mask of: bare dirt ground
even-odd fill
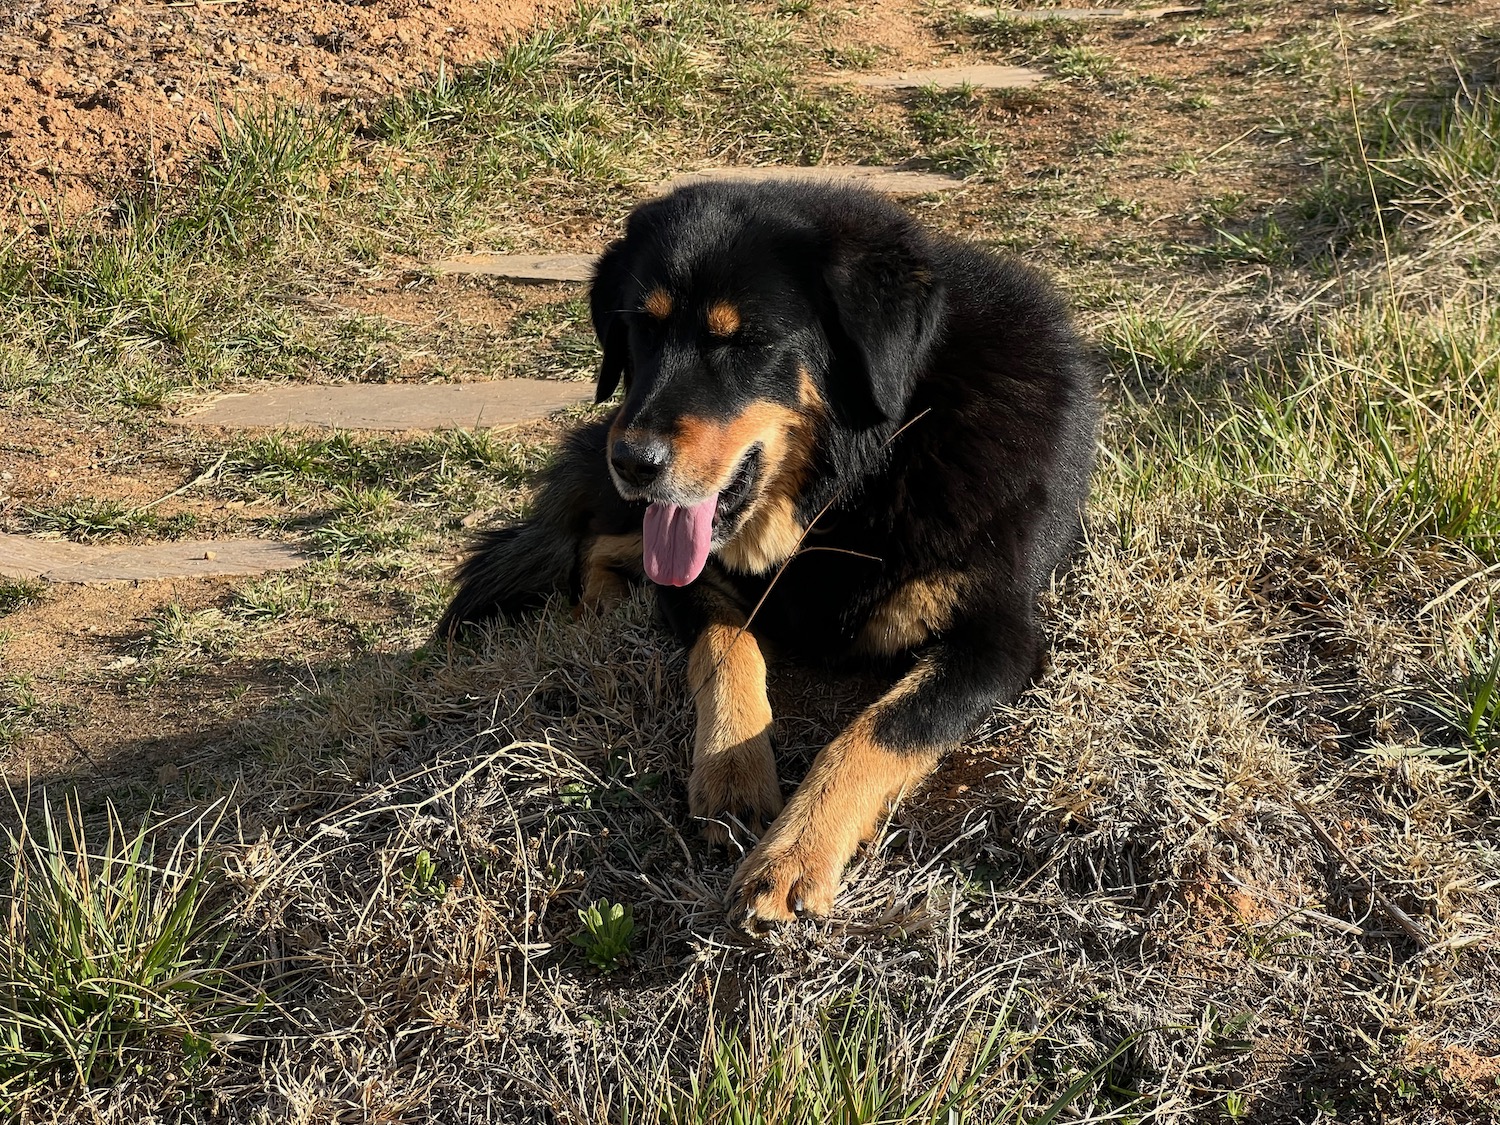
[[[399,0],[389,3],[350,3],[343,0],[253,0],[196,3],[100,0],[17,0],[0,11],[0,173],[11,204],[38,215],[59,204],[74,215],[110,198],[122,181],[174,181],[215,138],[214,121],[223,110],[244,101],[282,99],[314,106],[367,106],[429,75],[440,65],[461,65],[486,59],[561,4],[526,0]]]

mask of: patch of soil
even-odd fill
[[[881,51],[880,70],[888,70],[927,63],[938,57],[943,45],[933,43],[931,29],[926,20],[901,0],[872,0],[850,8],[845,14],[848,21],[841,29],[841,38],[848,42],[875,47]]]
[[[81,497],[110,498],[129,506],[153,502],[185,483],[187,467],[170,454],[157,450],[148,452],[121,428],[73,415],[61,420],[27,416],[10,416],[0,411],[0,531],[23,531],[26,509],[44,509]]]
[[[393,381],[418,381],[437,376],[449,384],[539,374],[532,366],[517,358],[519,351],[508,335],[518,318],[583,292],[579,283],[524,285],[491,278],[454,275],[433,278],[417,274],[392,273],[382,277],[364,278],[357,286],[333,289],[319,304],[332,315],[352,313],[397,326],[403,336]],[[561,336],[567,327],[559,324],[551,332]],[[591,332],[584,323],[580,330]]]
[[[109,197],[108,186],[126,178],[173,179],[192,155],[211,142],[220,109],[263,102],[272,95],[307,103],[368,105],[414,83],[442,63],[467,64],[489,57],[562,4],[557,0],[206,0],[195,3],[100,0],[23,0],[0,8],[0,178],[10,189],[10,205],[34,216],[61,204],[66,213],[87,209]]]
[[[358,313],[421,332],[434,331],[464,325],[477,325],[491,331],[500,331],[518,312],[556,303],[560,293],[575,291],[551,286],[518,287],[417,277],[409,281],[404,275],[369,278],[360,286],[338,291],[326,301],[329,311]]]
[[[0,741],[0,781],[24,785],[73,783],[90,792],[149,792],[192,780],[193,775],[229,761],[292,694],[354,662],[362,646],[351,629],[389,617],[389,609],[355,592],[339,593],[342,624],[301,620],[248,634],[225,651],[180,649],[165,654],[154,639],[164,615],[175,611],[184,617],[229,607],[245,578],[195,578],[48,587],[39,601],[0,617],[0,689],[10,680],[24,685],[34,701],[7,744]]]
[[[40,703],[40,718],[0,760],[0,775],[13,782],[73,777],[149,777],[190,750],[201,748],[207,736],[224,725],[230,703],[217,701],[199,677],[143,686],[130,678],[158,615],[171,604],[188,613],[219,603],[231,590],[228,582],[198,579],[83,586],[53,586],[44,601],[6,616],[0,642],[0,662],[8,676],[27,682]],[[237,706],[272,695],[272,685],[253,683],[236,668]]]
[[[1456,1091],[1472,1097],[1493,1101],[1500,1093],[1500,1056],[1457,1044],[1428,1043],[1415,1038],[1406,1045],[1405,1061],[1412,1069],[1432,1071]]]

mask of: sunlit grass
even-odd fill
[[[1484,297],[1426,310],[1374,302],[1328,316],[1311,339],[1263,357],[1248,377],[1196,400],[1152,403],[1133,396],[1125,415],[1134,430],[1125,452],[1127,481],[1208,497],[1233,491],[1302,502],[1348,504],[1375,551],[1388,552],[1438,540],[1460,544],[1482,559],[1500,558],[1500,308]]]
[[[1372,107],[1360,105],[1357,135],[1352,120],[1345,120],[1328,134],[1326,175],[1302,208],[1307,217],[1331,230],[1337,244],[1379,245],[1383,219],[1386,238],[1404,238],[1404,228],[1429,228],[1436,224],[1478,224],[1500,222],[1500,96],[1488,88],[1471,92],[1461,91],[1448,100],[1395,101]]]
[[[44,798],[38,810],[15,809],[17,826],[5,830],[4,885],[0,892],[0,1094],[14,1107],[55,1083],[88,1085],[107,1080],[131,1061],[192,1066],[203,1061],[246,1009],[224,964],[227,942],[222,900],[215,895],[217,873],[205,841],[212,832],[212,809],[174,836],[146,825],[131,829],[110,808],[102,822],[88,827],[78,803],[68,799],[59,810]]]
[[[1048,1058],[1045,1030],[1024,1030],[1018,1025],[1020,997],[1011,992],[998,1012],[983,1016],[974,1009],[954,1013],[914,1012],[898,1026],[887,1022],[871,999],[857,992],[845,1002],[824,1007],[806,1026],[769,1026],[763,1017],[742,1030],[713,1026],[703,1046],[699,1068],[683,1082],[674,1082],[660,1101],[642,1096],[642,1105],[622,1119],[686,1125],[950,1125],[961,1122],[1049,1124],[1070,1110],[1077,1120],[1094,1120],[1094,1110],[1105,1106],[1101,1082],[1135,1038],[1130,1036],[1093,1064],[1062,1076],[1039,1071],[1039,1059]],[[1036,1096],[1044,1081],[1060,1092],[1037,1103]]]

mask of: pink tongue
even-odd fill
[[[659,503],[650,504],[645,513],[643,531],[643,561],[647,576],[659,585],[684,586],[695,580],[702,571],[709,553],[712,535],[712,522],[717,502],[716,493],[700,504],[688,507]]]

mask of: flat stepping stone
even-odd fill
[[[170,419],[178,425],[238,428],[277,427],[393,431],[496,428],[540,420],[560,409],[593,401],[593,387],[587,383],[518,378],[465,384],[353,384],[333,386],[276,386],[249,393],[223,395],[202,408]]]
[[[0,533],[0,575],[13,578],[36,578],[55,583],[92,583],[177,578],[254,575],[299,567],[308,560],[288,544],[256,539],[178,541],[137,546],[97,546]]]
[[[518,255],[485,252],[481,251],[460,255],[435,262],[429,267],[439,275],[495,277],[512,280],[566,282],[585,282],[591,280],[597,255],[582,254]]]
[[[38,578],[50,570],[71,566],[92,556],[93,548],[64,540],[40,539],[27,536],[0,533],[0,576],[11,578]]]
[[[1018,9],[998,7],[974,7],[966,10],[965,15],[973,19],[988,20],[1007,20],[1019,22],[1043,22],[1049,20],[1061,20],[1079,22],[1098,20],[1143,20],[1150,21],[1170,16],[1199,14],[1202,7],[1161,7],[1141,9],[1106,8],[1062,8]]]
[[[1030,68],[986,64],[972,66],[905,71],[893,74],[860,76],[854,79],[857,84],[877,88],[905,89],[933,87],[948,89],[967,86],[988,89],[1022,89],[1032,87],[1045,80],[1046,75]]]
[[[890,195],[919,195],[960,187],[963,181],[952,176],[880,166],[774,166],[770,167],[728,167],[684,173],[653,184],[649,190],[656,195],[690,184],[717,181],[756,181],[784,179],[855,184]],[[518,255],[477,251],[433,262],[430,267],[438,275],[493,277],[508,280],[566,282],[587,282],[592,280],[597,254]],[[988,68],[1012,70],[1018,68]]]
[[[853,166],[819,165],[813,166],[726,167],[683,173],[657,183],[650,189],[657,194],[681,187],[699,183],[786,180],[852,184],[890,195],[919,195],[962,187],[962,180],[948,175],[878,166]]]

